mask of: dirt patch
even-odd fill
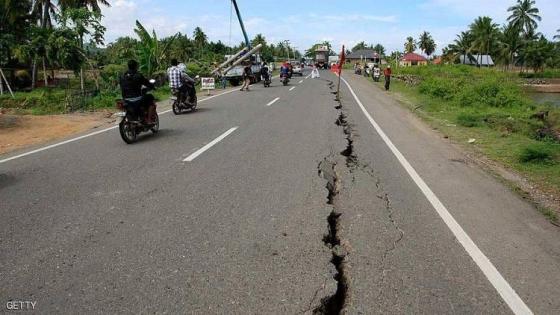
[[[57,115],[34,116],[30,115],[15,115],[7,113],[0,113],[0,154],[6,153],[29,146],[43,143],[66,137],[70,135],[96,128],[110,125],[116,121],[111,112],[104,112]]]

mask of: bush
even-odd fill
[[[428,95],[445,100],[450,100],[454,98],[457,92],[458,88],[455,81],[443,78],[435,77],[423,81],[419,86],[419,91],[420,93]]]
[[[525,163],[554,163],[554,153],[552,147],[552,145],[548,144],[534,144],[524,148],[521,152],[519,158],[520,162]]]
[[[480,115],[468,112],[462,112],[457,115],[456,120],[459,125],[466,127],[475,127],[480,126],[482,122],[482,118]]]
[[[127,68],[126,65],[112,64],[104,66],[100,73],[101,80],[100,84],[102,90],[116,91],[119,87],[119,79],[121,75],[125,72]]]

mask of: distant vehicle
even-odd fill
[[[328,63],[332,65],[333,64],[338,64],[339,60],[339,56],[328,56]]]
[[[315,51],[315,61],[320,69],[327,69],[328,65],[328,58],[330,50],[329,50],[328,46],[319,46]]]
[[[229,81],[232,86],[237,86],[243,81],[243,77],[244,65],[237,65],[227,72],[224,77]],[[255,54],[249,58],[251,65],[252,74],[256,74],[260,73],[261,67],[262,62],[260,54]],[[254,75],[251,79],[252,83],[255,83],[261,80],[260,75]],[[232,55],[226,55],[224,60],[228,60]]]
[[[302,65],[298,62],[292,62],[293,70],[292,68],[292,73],[295,75],[303,76],[303,70]]]

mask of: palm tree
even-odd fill
[[[508,17],[508,21],[515,27],[519,30],[527,33],[531,31],[536,29],[538,25],[537,21],[541,21],[541,18],[539,14],[539,9],[535,7],[535,0],[517,0],[517,4],[507,9],[512,14]]]
[[[463,57],[461,63],[465,64],[468,56],[469,59],[473,59],[471,52],[472,42],[473,42],[472,35],[469,31],[461,32],[454,41],[449,47],[448,54],[450,54],[454,60],[458,59],[461,55]]]
[[[199,50],[199,57],[202,57],[202,51],[207,42],[208,39],[206,34],[204,33],[200,27],[196,27],[194,30],[193,34],[193,38],[196,45]]]
[[[405,49],[405,53],[411,53],[415,51],[417,47],[416,42],[415,42],[413,37],[409,36],[409,38],[408,36],[404,45]]]
[[[554,35],[553,39],[560,40],[560,30],[559,28],[556,32],[559,34],[555,35]]]
[[[420,36],[418,42],[419,47],[428,57],[435,51],[436,47],[435,41],[432,37],[429,32],[424,31]]]
[[[515,64],[515,56],[522,47],[523,41],[517,28],[512,24],[504,26],[501,33],[499,55],[507,69],[510,66],[508,65]]]
[[[383,46],[380,44],[376,44],[373,48],[373,50],[379,54],[380,56],[384,56],[385,54],[385,50],[384,46]]]
[[[352,51],[355,51],[365,49],[367,48],[367,44],[363,41],[362,41],[358,43],[352,48]]]
[[[110,3],[106,0],[59,0],[59,4],[62,10],[65,10],[69,8],[86,8],[94,12],[99,13],[101,12],[101,8],[100,5],[110,6]]]
[[[498,24],[494,23],[490,17],[485,16],[483,17],[478,17],[470,26],[471,32],[473,36],[472,48],[477,51],[478,55],[477,62],[481,63],[482,53],[489,55],[492,47],[492,44],[495,43],[499,35]]]

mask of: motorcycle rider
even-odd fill
[[[196,95],[196,90],[195,86],[196,84],[196,80],[190,77],[187,73],[187,68],[185,64],[181,62],[178,66],[178,67],[181,71],[181,77],[183,85],[184,85],[187,92],[190,100],[192,100]]]
[[[145,86],[146,88],[153,89],[154,85],[139,72],[138,69],[139,63],[135,60],[128,60],[128,71],[123,74],[120,78],[120,85],[123,99],[130,108],[133,115],[134,119],[141,119],[142,115],[141,114],[148,110],[148,117],[146,123],[150,125],[154,109],[151,105],[154,101],[153,95],[142,93],[142,87]]]
[[[186,72],[186,67],[183,63],[179,65],[177,59],[171,59],[171,67],[167,70],[169,81],[169,85],[172,90],[177,94],[181,103],[185,102],[187,94],[191,99],[193,95],[194,83],[195,81],[191,78],[190,78]]]
[[[280,77],[288,77],[289,75],[289,68],[287,60],[285,63],[283,63],[280,69]]]
[[[270,76],[270,74],[268,66],[266,62],[264,63],[263,64],[261,70],[261,76],[262,78],[265,82],[269,80]]]

